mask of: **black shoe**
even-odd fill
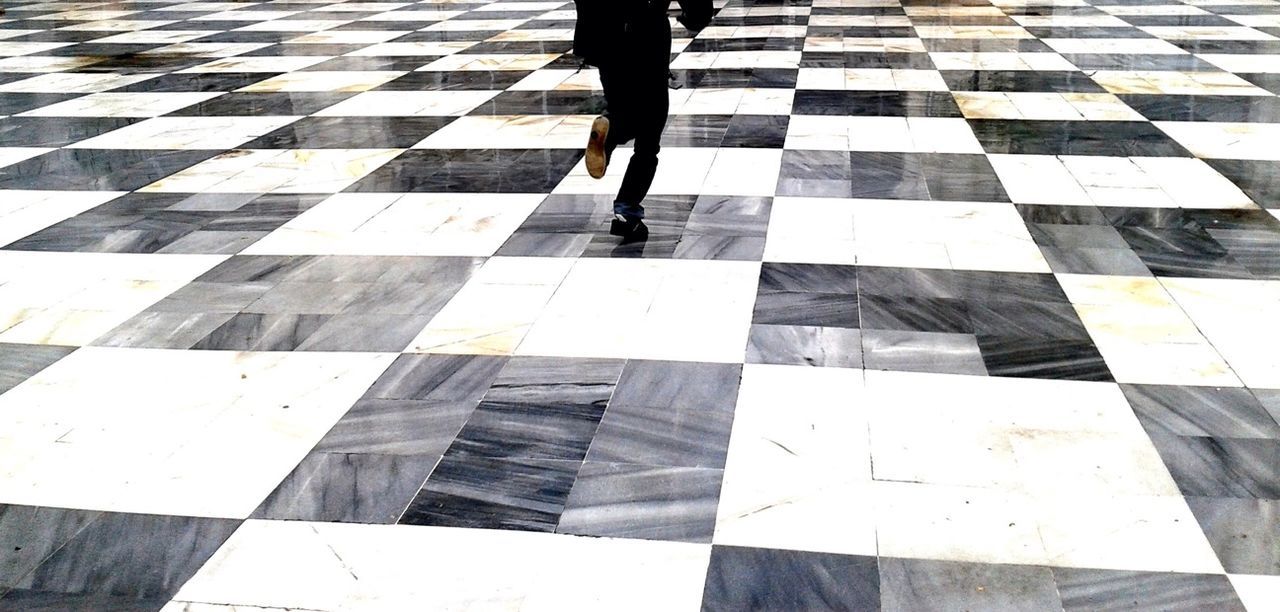
[[[648,234],[647,226],[642,222],[641,218],[629,216],[617,213],[611,223],[610,232],[611,235],[623,237],[628,240],[643,240],[647,238]]]
[[[586,150],[586,167],[591,178],[600,179],[606,174],[608,163],[608,154],[606,146],[610,124],[608,117],[600,116],[593,121]]]

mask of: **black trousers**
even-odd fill
[[[606,115],[611,123],[605,149],[611,154],[617,146],[634,140],[633,155],[626,170],[620,190],[615,199],[615,212],[637,217],[644,217],[642,202],[647,195],[656,174],[661,137],[666,124],[669,107],[668,85],[671,45],[671,31],[669,21],[664,14],[643,25],[620,41],[625,52],[616,60],[600,66],[599,71],[606,102]]]

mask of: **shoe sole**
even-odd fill
[[[593,178],[600,179],[605,175],[607,167],[607,159],[605,147],[609,130],[609,120],[602,116],[596,118],[592,125],[586,152],[586,164],[589,175]]]

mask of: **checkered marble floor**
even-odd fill
[[[711,28],[676,42],[671,110],[644,243],[622,244],[606,232],[626,148],[604,181],[588,179],[579,150],[602,102],[597,75],[571,58],[573,2],[553,1],[1,1],[0,26],[0,610],[806,610],[1111,609],[1280,610],[1280,38],[1280,1],[1248,0],[721,0]]]

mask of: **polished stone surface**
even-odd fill
[[[675,24],[668,123],[647,212],[648,240],[624,242],[609,234],[612,204],[632,149],[620,147],[604,180],[589,179],[581,157],[587,131],[604,104],[598,73],[571,56],[575,4],[566,0],[0,2],[0,610],[223,612],[231,610],[1274,610],[1280,598],[1280,366],[1280,4],[1275,0],[716,0],[713,23],[694,37]]]

